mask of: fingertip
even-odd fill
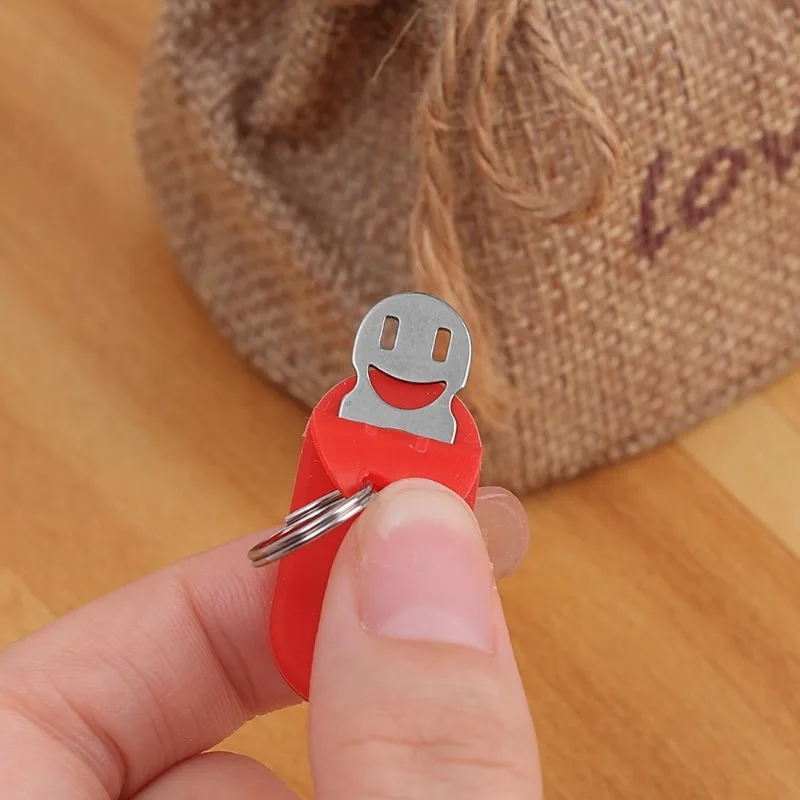
[[[528,549],[530,540],[530,531],[528,515],[522,502],[512,493],[502,487],[484,487],[479,490],[476,503],[475,510],[485,540],[496,578],[500,579],[512,573],[524,559]]]

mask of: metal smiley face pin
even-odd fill
[[[438,298],[420,293],[408,293],[390,297],[380,302],[366,315],[357,332],[353,352],[353,364],[357,374],[357,385],[344,397],[340,410],[340,418],[407,432],[452,444],[456,436],[457,424],[452,412],[452,400],[465,387],[470,371],[472,350],[470,334],[463,320],[453,308]],[[370,376],[371,368],[391,378],[412,384],[443,385],[442,393],[431,403],[416,409],[399,408],[383,399],[376,390]]]
[[[456,394],[466,385],[471,359],[471,342],[467,327],[452,307],[430,295],[409,293],[384,299],[366,315],[356,334],[352,360],[357,374],[334,386],[312,411],[303,442],[291,506],[283,527],[251,550],[249,556],[257,567],[280,561],[270,613],[270,639],[277,666],[288,683],[305,699],[309,697],[314,645],[330,570],[340,545],[355,518],[388,485],[407,478],[426,478],[446,486],[474,506],[480,474],[482,448],[476,424]]]

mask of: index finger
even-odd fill
[[[178,563],[94,602],[0,652],[0,717],[7,716],[0,730],[14,739],[0,745],[0,774],[12,774],[16,753],[33,752],[42,733],[71,751],[70,776],[86,787],[100,783],[111,797],[133,793],[169,767],[220,742],[255,715],[296,702],[296,697],[280,676],[270,652],[267,619],[276,574],[273,569],[254,570],[245,557],[249,541],[236,541]],[[89,790],[62,785],[62,797],[89,797]]]

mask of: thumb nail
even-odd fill
[[[494,649],[494,583],[491,566],[478,522],[466,503],[450,491],[432,482],[416,480],[396,484],[383,492],[358,524],[359,592],[361,620],[365,628],[376,635],[398,639],[458,644],[489,652]]]

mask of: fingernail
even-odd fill
[[[426,481],[414,481],[396,485],[384,491],[358,524],[358,536],[360,607],[363,625],[377,635],[398,639],[458,644],[489,652],[494,649],[493,576],[483,537],[477,521],[464,502],[446,489]]]
[[[487,487],[479,490],[476,514],[483,533],[496,579],[502,578],[510,574],[520,565],[527,551],[530,537],[528,519],[523,505],[514,495],[504,489],[496,487]]]

